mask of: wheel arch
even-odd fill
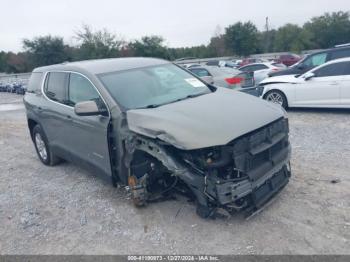
[[[33,130],[35,126],[39,124],[38,122],[33,119],[29,118],[27,120],[28,126],[30,133],[31,138],[33,141]]]

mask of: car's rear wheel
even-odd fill
[[[40,126],[41,125],[36,125],[33,129],[32,134],[33,140],[37,154],[42,163],[49,166],[53,166],[60,162],[60,159],[53,154],[50,148],[45,134]]]
[[[280,91],[276,90],[271,90],[273,91],[269,91],[264,97],[264,99],[270,102],[272,102],[280,105],[284,108],[286,108],[288,107],[288,103],[286,98],[284,94]]]

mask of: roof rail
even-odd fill
[[[336,48],[343,47],[350,46],[350,43],[344,43],[346,44],[341,44],[333,46]]]

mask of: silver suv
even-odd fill
[[[288,121],[283,109],[273,104],[239,92],[207,84],[188,71],[165,60],[146,58],[120,58],[67,63],[38,68],[33,71],[24,100],[26,109],[30,133],[40,160],[46,165],[54,165],[63,160],[75,162],[85,166],[96,173],[110,177],[113,185],[120,184],[130,189],[134,203],[138,206],[181,192],[195,199],[197,204],[197,213],[202,217],[212,216],[219,207],[229,211],[244,210],[249,214],[259,209],[273,196],[288,183],[290,175],[290,144],[288,138]]]

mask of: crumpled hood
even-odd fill
[[[188,150],[223,145],[242,135],[261,127],[275,120],[284,116],[284,111],[275,105],[250,95],[244,94],[240,92],[222,88],[218,88],[216,92],[196,97],[150,109],[136,109],[127,111],[127,118],[129,129],[136,133],[144,135],[153,138],[157,138],[169,143],[178,148]]]
[[[264,79],[264,80],[260,82],[260,84],[277,83],[296,83],[300,81],[300,79],[295,77],[295,75],[284,75],[280,76],[270,77]]]

